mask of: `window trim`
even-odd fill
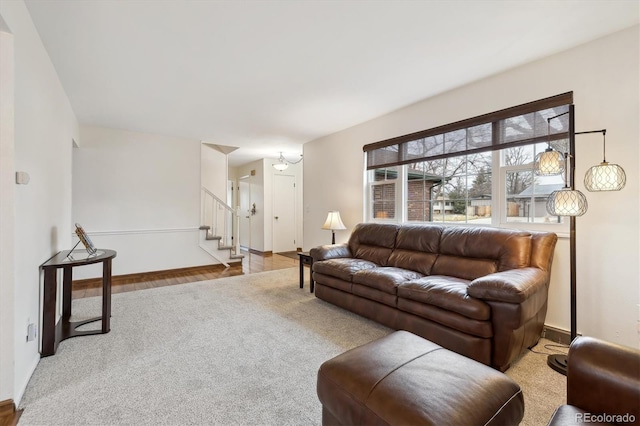
[[[546,231],[556,233],[560,238],[568,235],[570,225],[568,220],[564,220],[560,223],[518,222],[506,222],[506,192],[505,183],[507,170],[532,170],[525,165],[503,166],[500,156],[501,151],[510,148],[563,139],[569,139],[569,153],[574,154],[574,120],[573,91],[559,95],[505,109],[491,113],[426,130],[381,141],[363,146],[366,195],[365,216],[369,222],[383,222],[404,223],[408,221],[408,194],[407,169],[409,164],[451,157],[460,157],[488,151],[492,151],[492,199],[498,201],[491,206],[500,210],[496,213],[492,211],[490,224],[467,222],[462,223],[442,222],[446,226],[488,226],[500,228],[508,228]],[[371,165],[368,159],[369,152],[389,146],[398,145],[398,156],[403,148],[402,143],[411,142],[424,138],[489,123],[490,120],[492,127],[491,144],[484,147],[420,158],[416,157],[389,163]],[[495,143],[501,127],[498,120],[510,118],[558,107],[568,105],[568,129],[557,133],[498,144]],[[373,213],[371,195],[372,174],[375,169],[398,167],[398,178],[395,182],[396,206],[395,219],[381,219],[372,217]],[[568,184],[573,187],[574,162],[569,171],[570,178]],[[432,222],[412,221],[412,223],[430,223]]]
[[[552,108],[573,104],[573,92],[567,92],[562,94],[527,103],[471,118],[425,130],[369,144],[363,146],[363,151],[368,154],[365,157],[365,166],[368,170],[403,165],[423,161],[457,156],[461,153],[472,154],[503,149],[536,143],[568,138],[569,130],[558,133],[509,142],[500,142],[498,123],[510,118]],[[491,144],[483,147],[419,158],[402,159],[399,155],[398,160],[381,163],[372,163],[368,158],[373,151],[396,145],[398,146],[398,155],[408,143],[425,138],[453,132],[459,130],[485,125],[491,123],[493,127]]]

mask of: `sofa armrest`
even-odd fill
[[[546,289],[548,278],[548,272],[532,267],[526,267],[499,272],[491,274],[475,279],[469,284],[467,292],[471,296],[475,298],[491,301],[497,301],[511,303],[521,303],[542,289]]]
[[[313,248],[310,251],[310,255],[313,259],[314,262],[319,261],[332,259],[337,258],[347,258],[352,257],[351,253],[346,243],[342,244],[326,245]]]
[[[601,340],[589,337],[578,337],[573,342],[570,348],[568,358],[567,383],[567,403],[580,408],[592,414],[633,415],[636,420],[640,419],[640,350],[625,347]]]

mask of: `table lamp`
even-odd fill
[[[341,219],[339,211],[330,211],[325,222],[322,227],[322,229],[331,230],[332,232],[332,244],[335,244],[335,230],[345,230],[346,228]]]

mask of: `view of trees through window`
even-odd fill
[[[552,130],[560,131],[567,124],[548,122],[547,118],[567,109],[564,105],[564,109],[552,108],[510,118],[497,123],[490,123],[444,133],[385,147],[376,151],[376,160],[384,163],[385,157],[423,160],[395,166],[370,170],[369,177],[371,219],[400,220],[419,222],[451,222],[489,224],[501,222],[524,223],[561,223],[560,217],[551,217],[546,210],[546,200],[551,192],[564,186],[563,176],[542,177],[535,174],[533,168],[535,156],[549,145],[562,152],[568,151],[568,139],[550,139],[546,142],[539,142]],[[499,132],[500,140],[509,141],[532,140],[532,143],[513,146],[499,150],[491,150],[495,136],[494,132]]]

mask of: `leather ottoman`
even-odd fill
[[[406,331],[398,331],[382,338],[346,352],[322,364],[318,372],[317,393],[323,406],[322,425],[518,425],[524,414],[524,399],[519,385],[506,375],[485,365],[460,355]]]

